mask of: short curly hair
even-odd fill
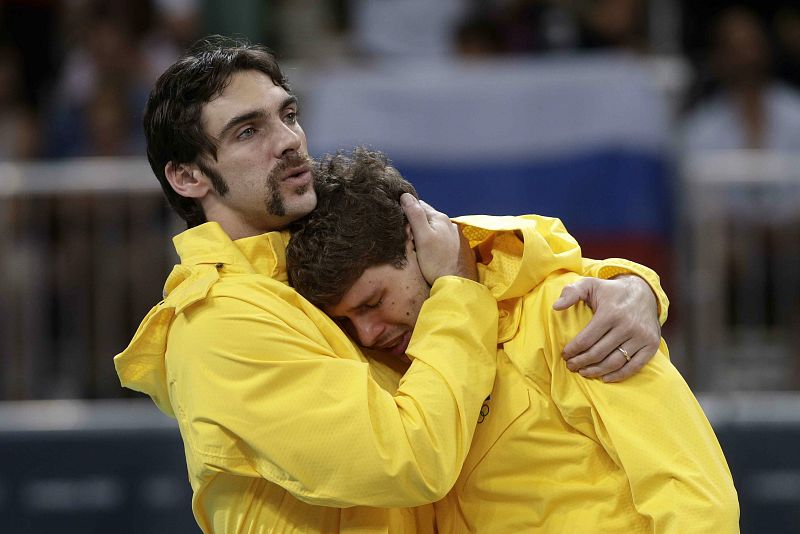
[[[418,196],[415,189],[390,163],[385,154],[359,146],[350,155],[343,152],[325,156],[315,164],[315,184],[318,200],[316,209],[291,227],[293,233],[286,252],[287,268],[290,282],[297,291],[317,307],[323,308],[337,304],[367,268],[387,264],[400,268],[406,263],[406,217],[399,203],[400,196],[406,192]]]

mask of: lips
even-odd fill
[[[283,180],[284,181],[292,179],[297,179],[302,177],[305,178],[305,174],[309,173],[310,169],[309,165],[305,165],[300,167],[296,167],[288,170],[284,175]]]
[[[397,356],[404,355],[407,348],[411,337],[411,332],[407,332],[387,343],[383,344],[378,350]]]

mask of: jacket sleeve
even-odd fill
[[[599,380],[587,379],[568,371],[558,355],[561,346],[591,319],[591,311],[585,304],[565,311],[542,313],[548,317],[548,337],[552,346],[552,395],[566,421],[577,430],[601,444],[613,461],[625,471],[629,481],[635,507],[640,514],[651,519],[652,531],[660,534],[723,533],[738,532],[739,509],[736,492],[725,458],[711,427],[689,388],[667,357],[667,348],[663,340],[656,356],[640,373],[622,383],[608,384]],[[561,285],[547,289],[543,310],[558,297]]]
[[[445,277],[435,282],[430,297],[424,304],[408,350],[413,362],[392,396],[372,379],[366,362],[340,353],[357,350],[326,316],[312,308],[302,310],[284,299],[238,298],[217,295],[175,317],[169,344],[182,350],[167,354],[171,401],[181,424],[187,446],[209,466],[243,476],[264,477],[309,504],[340,507],[363,505],[380,507],[413,506],[439,499],[453,486],[470,445],[481,404],[494,382],[497,326],[497,306],[486,288],[463,278]]]
[[[634,274],[644,279],[649,284],[657,299],[660,324],[666,323],[669,301],[660,284],[659,276],[652,270],[629,260],[612,258],[600,261],[582,257],[579,243],[568,233],[560,219],[532,214],[514,217],[466,216],[453,219],[458,223],[483,262],[479,267],[482,282],[488,286],[498,301],[523,296],[550,275],[558,271],[569,271],[596,278],[609,279],[622,274]]]

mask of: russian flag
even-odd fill
[[[657,82],[652,65],[630,55],[561,56],[481,62],[460,62],[437,60],[389,60],[361,68],[349,68],[316,74],[304,97],[307,114],[303,121],[314,154],[367,145],[384,151],[425,200],[451,216],[477,213],[505,215],[533,213],[559,217],[579,240],[587,257],[621,256],[645,263],[661,272],[668,270],[672,221],[673,177],[670,161],[670,114],[663,90]]]

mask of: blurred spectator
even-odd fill
[[[558,40],[569,33],[559,32],[558,27],[565,27],[559,23],[564,22],[568,28],[573,20],[561,10],[558,2],[537,0],[514,0],[502,4],[498,16],[499,24],[504,40],[504,48],[506,52],[514,54],[542,52],[568,46],[574,46],[575,42],[558,42]],[[566,15],[560,19],[558,15]]]
[[[112,80],[103,80],[95,85],[85,109],[86,121],[86,137],[85,154],[95,156],[140,156],[144,154],[145,148],[143,139],[134,130],[139,124],[132,125],[127,92],[128,88],[123,85]]]
[[[143,43],[152,30],[153,12],[149,2],[122,3],[95,0],[81,5],[73,12],[68,14],[67,23],[74,35],[75,45],[67,54],[61,78],[52,99],[48,113],[49,129],[46,155],[52,157],[141,154],[144,146],[143,135],[141,131],[141,113],[149,90],[159,66],[150,63],[164,52],[145,53]],[[107,127],[112,123],[119,129],[112,139],[105,138]],[[115,146],[120,152],[108,151]]]
[[[794,152],[800,149],[800,93],[777,79],[773,72],[773,57],[765,25],[753,11],[740,5],[724,9],[713,24],[707,70],[714,91],[698,103],[685,119],[682,138],[684,154],[689,157],[718,149],[740,149]],[[798,255],[794,245],[800,224],[797,209],[798,187],[792,182],[762,183],[754,176],[753,182],[728,185],[717,190],[715,201],[724,208],[729,217],[725,224],[729,238],[720,261],[723,270],[716,274],[726,280],[726,320],[736,328],[749,329],[788,325],[791,321],[791,301],[798,298],[800,285],[797,275]]]
[[[455,27],[456,52],[462,56],[472,57],[503,54],[529,54],[574,47],[577,41],[575,18],[569,10],[565,9],[563,1],[551,0],[512,0],[504,2],[500,1],[479,4]]]
[[[709,61],[710,71],[718,87],[715,94],[701,102],[686,120],[684,141],[688,150],[724,148],[759,148],[783,150],[800,150],[800,94],[776,79],[771,72],[772,57],[765,29],[755,14],[746,8],[737,6],[723,10],[713,27],[712,44]]]
[[[446,57],[452,53],[454,46],[452,33],[456,23],[462,18],[468,9],[469,0],[395,0],[385,1],[363,0],[350,0],[350,8],[352,15],[353,43],[356,51],[366,57]]]
[[[0,5],[0,35],[5,43],[13,44],[17,51],[17,65],[20,90],[25,106],[33,110],[38,109],[42,101],[48,94],[57,73],[56,41],[58,35],[57,26],[62,0],[1,0]]]
[[[589,0],[579,4],[578,13],[581,29],[581,47],[590,49],[599,48],[612,48],[637,52],[647,52],[647,5],[645,0]]]
[[[142,42],[142,49],[149,72],[147,76],[154,83],[158,76],[189,46],[200,37],[201,29],[201,18],[199,0],[154,0],[154,8],[153,25],[143,37]]]
[[[796,87],[800,88],[800,6],[787,4],[778,10],[774,19],[774,26],[778,44],[777,57],[777,72],[780,77],[790,82]]]
[[[456,52],[459,56],[473,58],[491,57],[505,51],[504,45],[499,27],[496,21],[481,14],[477,14],[464,19],[457,27],[455,33],[455,44]]]
[[[494,2],[480,3],[477,9],[456,28],[457,50],[463,55],[485,54],[494,50],[501,53],[527,54],[561,50],[608,48],[638,52],[647,51],[647,4],[645,0],[589,0],[578,2],[567,0],[499,0]]]
[[[17,159],[28,159],[37,155],[38,148],[35,116],[24,96],[19,57],[16,49],[8,45],[0,46],[0,160]]]

